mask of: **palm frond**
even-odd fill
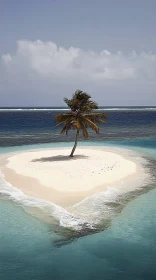
[[[69,118],[71,117],[75,117],[75,114],[73,112],[69,112],[65,114],[60,114],[56,115],[54,120],[56,121],[54,122],[58,122],[65,121]]]
[[[97,133],[99,133],[99,126],[96,124],[106,124],[107,115],[105,113],[95,111],[99,108],[96,102],[92,101],[90,95],[86,93],[81,90],[77,90],[73,95],[71,99],[65,98],[64,99],[65,102],[70,109],[70,112],[68,112],[64,114],[58,114],[55,118],[55,122],[59,123],[55,126],[63,126],[61,133],[62,134],[66,133],[67,136],[70,129],[75,129],[79,132],[81,130],[84,137],[84,138],[88,138],[88,135],[87,128],[91,128],[93,130]]]
[[[98,117],[95,117],[95,122],[97,123],[106,124],[107,122]]]
[[[72,124],[70,121],[68,124],[67,122],[63,128],[62,127],[61,134],[67,133],[65,134],[68,135],[68,131],[71,129]]]
[[[84,138],[88,138],[88,133],[86,128],[84,124],[82,122],[81,124],[81,128]]]
[[[75,122],[75,126],[79,131],[81,128],[81,124],[79,119],[78,118]]]
[[[61,126],[61,125],[65,124],[65,121],[61,121],[63,122],[59,122],[55,127]]]
[[[64,101],[71,110],[71,111],[76,112],[78,111],[83,112],[89,112],[94,109],[97,109],[98,107],[97,103],[91,100],[91,96],[88,94],[80,90],[77,90],[73,95],[71,99],[65,98],[64,97]]]
[[[97,133],[99,133],[99,127],[92,121],[88,118],[82,118],[83,120],[83,124],[84,122],[85,127],[89,127]]]
[[[104,113],[90,112],[92,113],[84,113],[83,115],[88,118],[98,116],[96,117],[101,117],[102,118],[107,119],[107,115]]]

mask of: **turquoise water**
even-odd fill
[[[87,210],[82,203],[81,210],[89,211],[93,224],[71,215],[62,208],[54,204],[39,200],[32,199],[25,196],[18,190],[7,184],[0,175],[0,280],[74,280],[156,280],[156,270],[155,266],[156,260],[156,176],[155,172],[156,160],[156,108],[106,108],[108,116],[108,125],[100,127],[100,134],[96,135],[90,130],[89,135],[89,140],[80,144],[84,146],[114,146],[127,149],[145,164],[146,172],[151,179],[142,183],[142,188],[132,192],[124,196],[117,192],[116,186],[105,194],[101,193],[88,199]],[[60,137],[59,129],[55,129],[54,116],[61,110],[21,110],[0,110],[0,154],[24,150],[57,147],[71,147],[74,137],[74,133],[70,133],[69,137]],[[99,218],[99,223],[95,223]]]
[[[156,259],[156,208],[155,204],[156,198],[156,191],[153,187],[148,186],[147,190],[139,195],[133,197],[133,199],[126,203],[120,212],[114,216],[110,223],[108,228],[99,232],[72,239],[71,237],[64,235],[58,231],[57,227],[53,227],[42,220],[28,213],[19,203],[3,195],[0,200],[0,211],[1,215],[0,222],[0,279],[5,280],[9,279],[25,280],[29,279],[34,280],[42,279],[46,280],[55,279],[68,280],[72,279],[81,280],[107,280],[111,279],[126,280],[156,280],[156,271],[155,267]],[[132,150],[137,151],[143,156],[151,160],[151,166],[155,167],[156,154],[155,150],[156,144],[156,140],[146,139],[142,139],[138,148],[137,141],[108,142],[94,142],[95,146],[106,145],[112,145],[123,146]],[[33,148],[47,148],[57,146],[71,146],[71,143],[57,143],[53,144],[43,144],[28,146],[0,148],[2,153]],[[93,145],[93,142],[81,143],[81,145]]]
[[[156,273],[155,269],[156,253],[156,242],[155,238],[156,234],[155,205],[156,191],[153,190],[130,203],[122,212],[120,216],[114,219],[110,228],[106,231],[82,238],[69,244],[58,248],[53,245],[54,237],[50,228],[36,219],[29,216],[19,208],[11,203],[1,203],[1,210],[3,214],[3,224],[4,232],[0,232],[1,250],[0,255],[1,261],[1,271],[2,279],[11,279],[10,275],[16,275],[16,279],[91,279],[151,279],[155,279]]]

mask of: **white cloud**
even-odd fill
[[[86,79],[103,80],[108,79],[115,80],[119,80],[141,78],[155,78],[156,74],[156,55],[151,53],[143,53],[137,54],[134,50],[131,54],[125,55],[121,52],[117,52],[116,54],[111,54],[108,50],[104,50],[99,53],[88,51],[84,51],[80,49],[71,47],[67,49],[58,46],[52,42],[43,42],[38,40],[34,42],[28,41],[17,41],[17,50],[15,55],[6,54],[2,56],[2,58],[7,67],[9,65],[21,70],[21,67],[26,68],[43,77],[48,77],[52,79],[68,78],[80,76],[79,78],[86,76]]]
[[[12,58],[10,54],[5,54],[7,55],[3,55],[2,58],[6,64],[9,64],[12,60]]]
[[[100,52],[86,51],[78,48],[70,47],[68,50],[62,47],[58,47],[54,42],[43,42],[39,40],[33,42],[21,40],[17,42],[17,51],[13,54],[5,54],[1,56],[0,67],[0,92],[10,90],[15,91],[24,87],[38,91],[50,92],[53,86],[57,91],[59,86],[63,89],[65,85],[83,89],[90,88],[103,87],[109,83],[114,85],[117,83],[133,83],[155,83],[156,75],[156,54],[143,52],[141,53],[137,53],[133,51],[129,54],[125,54],[120,51],[112,53],[107,50],[104,50]]]

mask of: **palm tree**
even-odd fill
[[[76,130],[76,134],[74,146],[71,152],[70,157],[73,157],[78,141],[80,131],[82,131],[84,138],[88,138],[88,134],[87,129],[88,127],[95,131],[97,133],[99,133],[99,128],[96,123],[100,123],[104,124],[106,123],[103,119],[107,118],[106,114],[98,112],[94,112],[99,108],[97,104],[97,103],[91,100],[91,96],[84,92],[80,90],[77,90],[73,95],[71,99],[64,98],[65,103],[66,103],[70,110],[71,111],[64,114],[58,114],[55,118],[55,122],[58,122],[57,126],[63,125],[63,130],[62,128],[61,134],[67,133],[65,134],[68,135],[68,131],[71,129],[75,129]]]

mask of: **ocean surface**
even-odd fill
[[[105,193],[101,193],[91,196],[74,207],[84,214],[87,210],[91,220],[87,215],[83,218],[72,215],[61,207],[49,202],[28,197],[5,181],[0,173],[0,280],[8,280],[12,279],[23,280],[74,280],[156,280],[156,274],[156,168],[156,107],[124,107],[113,108],[100,108],[108,114],[107,125],[101,126],[99,136],[90,131],[89,140],[80,139],[79,146],[112,146],[125,151],[140,162],[144,166],[147,176],[145,180],[140,173],[141,185],[136,186],[136,190],[123,195],[118,190],[116,185]],[[31,149],[61,147],[72,147],[74,136],[72,131],[68,137],[59,135],[59,128],[55,129],[54,116],[59,112],[66,112],[65,108],[0,108],[0,154],[5,154],[10,152],[23,151]],[[132,185],[137,184],[132,180]]]

